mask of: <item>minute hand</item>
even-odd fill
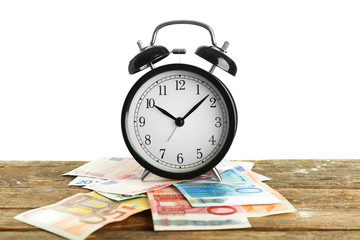
[[[200,106],[206,99],[209,95],[206,96],[192,108],[191,108],[189,112],[185,114],[185,117],[184,115],[183,120],[186,118]]]

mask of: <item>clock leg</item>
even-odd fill
[[[214,168],[210,170],[210,172],[212,176],[213,177],[214,177],[217,182],[221,182],[222,179],[220,174],[216,168],[214,166]]]
[[[140,176],[141,181],[142,181],[151,173],[149,171],[144,168]]]

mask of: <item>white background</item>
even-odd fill
[[[128,62],[138,53],[137,40],[141,39],[145,45],[149,44],[154,27],[163,22],[178,19],[189,19],[203,22],[213,27],[219,46],[227,39],[230,43],[228,54],[237,64],[239,72],[235,78],[219,69],[214,72],[228,87],[236,100],[239,114],[239,125],[236,138],[228,155],[228,159],[284,159],[307,158],[360,158],[360,93],[360,3],[356,1],[209,1],[192,0],[172,1],[88,1],[19,1],[0,1],[0,160],[91,160],[104,156],[130,156],[123,141],[120,126],[121,108],[127,93],[136,80],[148,70],[132,75],[127,74]],[[181,25],[161,29],[156,43],[165,46],[170,50],[174,48],[187,48],[186,56],[171,56],[159,63],[183,62],[209,69],[210,64],[193,54],[199,45],[211,45],[208,32],[198,27]]]

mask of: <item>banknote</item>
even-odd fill
[[[221,183],[215,183],[205,179],[197,179],[174,184],[187,199],[193,207],[216,206],[239,205],[244,205],[271,204],[278,203],[281,201],[267,189],[257,183],[250,180],[243,172],[247,172],[243,167],[239,166],[237,167],[221,173],[223,179]]]
[[[103,179],[88,177],[77,176],[77,177],[67,185],[72,186],[84,186],[89,185],[95,183],[102,183],[108,181],[104,179]],[[145,194],[130,195],[120,194],[109,193],[98,191],[97,192],[97,193],[112,200],[117,201],[121,201],[135,198],[140,197],[147,197],[147,195]]]
[[[249,217],[262,217],[271,215],[289,213],[298,211],[291,205],[291,203],[284,198],[284,199],[277,195],[277,198],[281,200],[281,203],[262,205],[244,205],[242,206],[246,216]]]
[[[80,176],[91,177],[105,179],[112,179],[124,175],[136,172],[141,172],[142,168],[133,158],[106,157],[105,157],[89,162],[73,170],[62,175]]]
[[[233,160],[223,159],[216,167],[218,171],[219,169],[219,172],[223,172],[230,169],[241,166],[242,167],[248,171],[251,171],[255,163],[253,162],[246,162],[238,160]],[[268,181],[272,179],[268,177],[261,174],[257,173],[254,172],[261,181]]]
[[[102,179],[97,178],[89,177],[78,176],[67,185],[69,186],[83,186],[94,183],[101,183],[106,181],[108,180]]]
[[[243,164],[235,166],[233,168],[226,171],[223,174],[226,179],[224,180],[228,183],[237,182],[243,182],[243,174],[246,173],[251,173],[252,177],[254,174],[256,177],[256,181],[250,181],[253,178],[250,178],[249,183],[250,182],[252,182],[256,184],[260,182],[272,180],[268,177],[258,173],[252,171],[247,168],[246,165],[241,165]]]
[[[122,201],[135,198],[142,197],[147,197],[146,193],[133,195],[118,194],[102,192],[101,191],[97,191],[97,193],[105,197],[115,201]]]
[[[158,231],[171,230],[179,231],[180,230],[211,230],[224,229],[247,228],[251,227],[251,226],[244,214],[243,210],[241,206],[202,207],[193,208],[177,189],[172,186],[159,190],[148,192],[148,196],[151,207],[152,216],[153,218],[154,230]]]
[[[160,177],[156,175],[152,174],[148,175],[142,182],[140,179],[140,173],[133,173],[101,183],[96,183],[84,186],[84,188],[102,192],[120,194],[133,195],[138,194],[145,193],[149,191],[160,189],[171,185],[180,181],[176,180],[172,180]]]
[[[281,202],[274,195],[265,189],[257,185],[253,184],[233,184],[211,183],[194,184],[193,182],[185,182],[187,183],[174,184],[180,191],[188,200],[193,207],[214,206],[241,205],[246,205],[253,204],[251,205],[262,204],[271,204]]]
[[[271,178],[270,178],[261,174],[254,172],[253,172],[258,178],[260,181],[264,182],[265,181],[269,181],[273,179]]]
[[[265,189],[266,189],[279,199],[280,201],[279,203],[263,205],[244,205],[242,206],[246,214],[246,216],[251,217],[260,217],[272,215],[277,214],[289,213],[297,211],[287,199],[277,191],[270,187],[266,184],[261,182],[257,175],[250,171],[243,171],[242,173],[246,176],[247,176],[249,180],[261,186]],[[240,170],[242,169],[237,169]]]
[[[16,216],[15,219],[43,229],[69,239],[78,240],[84,239],[93,232],[105,225],[112,222],[121,221],[136,213],[150,208],[149,203],[147,198],[140,198],[119,202],[115,202],[101,196],[94,192],[89,193],[80,193],[64,199],[57,203],[22,213]]]
[[[247,170],[251,171],[255,163],[253,162],[249,162],[238,160],[233,160],[223,159],[216,167],[219,171],[223,171],[239,166],[241,166]]]

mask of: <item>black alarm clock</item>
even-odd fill
[[[121,120],[122,133],[127,147],[134,158],[144,169],[140,177],[142,181],[151,172],[159,176],[172,179],[186,179],[195,177],[210,171],[212,175],[217,181],[221,181],[221,177],[215,167],[224,157],[228,151],[234,139],[237,127],[237,111],[233,97],[222,81],[212,74],[215,68],[218,67],[235,76],[237,69],[235,62],[225,54],[229,43],[225,42],[221,48],[217,46],[213,30],[207,25],[198,21],[178,20],[163,23],[156,27],[149,46],[143,47],[139,40],[138,44],[141,51],[129,62],[129,73],[133,74],[150,67],[149,71],[138,80],[131,89],[126,98],[123,106]],[[171,54],[166,47],[154,45],[158,31],[162,28],[173,24],[189,24],[203,27],[210,33],[212,46],[200,46],[194,53],[213,64],[209,72],[195,66],[186,64],[171,64],[155,67],[153,65]],[[174,49],[172,54],[185,54],[185,49]]]

